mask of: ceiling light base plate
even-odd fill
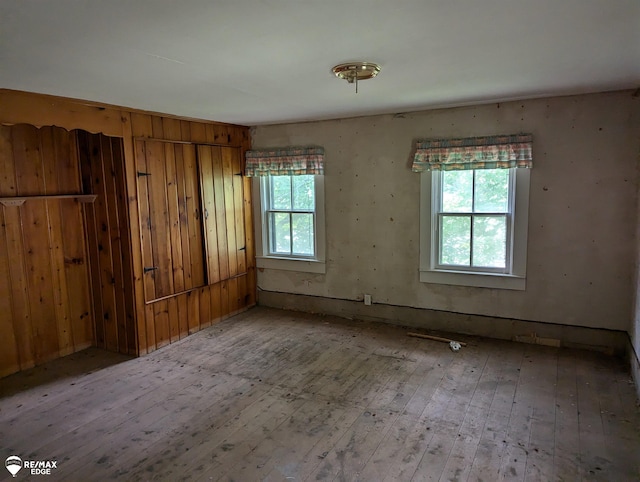
[[[367,80],[375,77],[380,72],[381,68],[378,64],[367,62],[349,62],[333,66],[332,71],[338,78],[346,80],[349,83],[356,83],[363,80]]]

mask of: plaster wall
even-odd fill
[[[564,97],[328,121],[261,126],[252,129],[253,148],[295,145],[317,145],[325,147],[326,275],[264,269],[258,273],[258,290],[360,301],[366,292],[373,296],[372,316],[376,312],[376,303],[512,319],[629,331],[632,318],[635,274],[638,177],[636,167],[639,148],[640,100],[632,97],[632,91]],[[534,134],[534,165],[531,176],[527,276],[526,291],[517,291],[429,284],[419,282],[419,221],[420,175],[409,170],[415,139],[522,133]],[[352,102],[366,102],[366,90],[354,97]],[[637,332],[640,315],[636,309],[634,328]]]

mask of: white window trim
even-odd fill
[[[432,208],[434,201],[434,177],[431,171],[421,172],[420,217],[420,282],[465,286],[518,290],[526,290],[526,274],[529,198],[530,184],[530,169],[522,168],[515,168],[515,200],[513,208],[513,223],[511,237],[511,244],[512,268],[510,273],[495,273],[471,271],[455,271],[448,269],[437,269],[434,256],[435,250],[431,248],[437,240],[433,226],[434,218]]]
[[[266,177],[254,177],[252,182],[253,206],[255,222],[256,266],[261,268],[324,274],[326,272],[325,255],[325,225],[324,192],[324,175],[315,175],[315,186],[315,257],[277,256],[269,255],[268,238],[268,225],[265,213],[267,205]]]

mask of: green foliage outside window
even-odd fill
[[[509,187],[510,169],[489,169],[488,170],[448,171],[441,172],[441,209],[439,218],[439,263],[443,265],[494,268],[500,269],[506,267],[507,245],[507,218],[509,214]]]
[[[270,181],[270,206],[269,213],[271,250],[275,254],[311,256],[315,255],[314,230],[315,195],[315,181],[313,175],[302,175],[300,176],[271,176]]]

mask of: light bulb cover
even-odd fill
[[[377,76],[381,69],[380,65],[370,62],[349,62],[340,64],[333,67],[332,71],[338,78],[346,80],[349,83],[353,83],[357,81],[367,80]]]

